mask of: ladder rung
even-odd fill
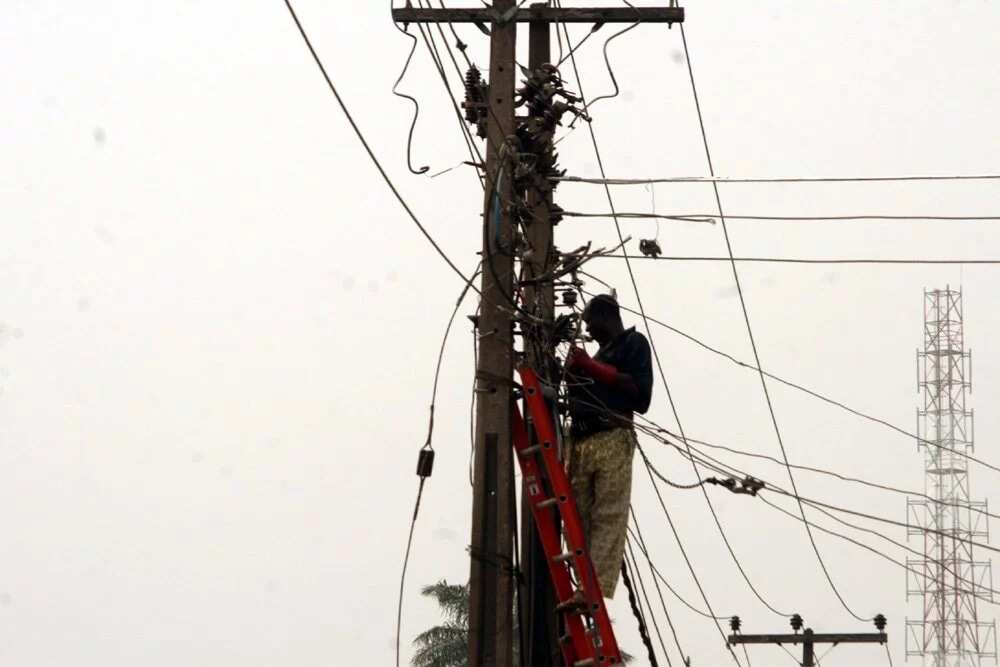
[[[535,506],[542,509],[549,507],[558,503],[559,501],[556,497],[551,497],[538,502]]]
[[[519,455],[523,457],[531,456],[537,453],[541,450],[541,445],[533,445],[519,450]]]
[[[574,597],[560,603],[556,605],[555,610],[558,613],[570,613],[574,612],[579,613],[586,613],[589,607],[589,605],[586,600],[581,597],[574,596]]]
[[[573,664],[574,667],[594,667],[597,663],[594,658],[587,658],[582,660],[576,661]]]
[[[565,552],[557,555],[553,557],[553,562],[560,563],[569,561],[576,557],[584,555],[583,554],[582,550],[576,550],[572,552]]]

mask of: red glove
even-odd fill
[[[602,384],[614,384],[617,380],[619,373],[613,365],[595,360],[583,349],[572,346],[567,355],[566,366],[569,370],[582,372]]]

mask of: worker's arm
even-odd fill
[[[635,380],[630,374],[620,371],[611,364],[593,359],[585,350],[574,346],[570,350],[567,356],[567,368],[572,371],[584,373],[599,383],[611,386],[622,391],[632,400],[640,400],[640,391]]]

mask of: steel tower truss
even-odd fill
[[[922,541],[924,558],[907,562],[907,595],[922,599],[921,620],[907,620],[906,656],[921,656],[926,667],[979,667],[983,657],[997,658],[996,621],[981,621],[976,602],[993,600],[991,563],[974,559],[971,541],[985,542],[989,539],[986,501],[971,502],[967,454],[974,450],[973,410],[967,408],[966,393],[971,391],[971,353],[964,349],[962,293],[949,288],[924,292],[924,349],[917,352],[918,388],[923,393],[923,407],[917,411],[918,448],[924,453],[925,471],[924,498],[908,498],[907,511],[908,536]]]

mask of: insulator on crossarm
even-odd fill
[[[790,619],[790,624],[794,632],[797,633],[802,629],[804,623],[803,619],[799,613],[794,613]]]

